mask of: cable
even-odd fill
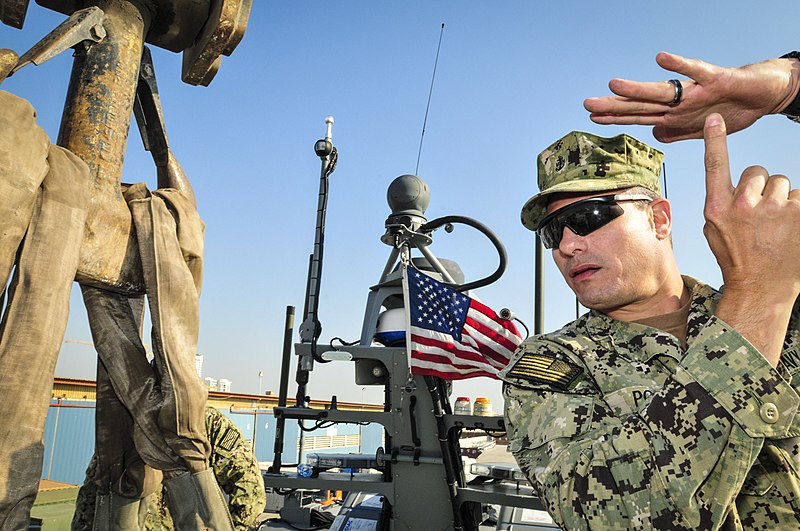
[[[330,160],[327,168],[325,173],[326,177],[330,176],[336,168],[338,160],[338,149],[334,146],[330,155]]]
[[[351,424],[361,426],[366,426],[372,424],[372,422],[355,422],[333,421],[321,421],[317,420],[314,425],[310,427],[306,427],[298,423],[299,429],[305,432],[309,432],[314,431],[320,429],[326,429],[336,424]]]
[[[271,522],[279,522],[292,528],[301,531],[315,531],[329,528],[335,519],[335,516],[327,512],[314,509],[311,509],[310,522],[314,527],[299,527],[282,518],[272,518],[264,521]]]
[[[325,429],[335,424],[335,421],[318,421],[311,427],[307,427],[300,425],[298,425],[301,430],[305,432],[309,432],[314,431],[318,429]]]
[[[361,341],[357,340],[350,342],[348,342],[339,337],[335,337],[330,340],[330,346],[335,349],[334,345],[334,341],[338,341],[339,342],[341,346],[346,346],[344,347],[356,345]]]
[[[505,271],[507,260],[507,254],[502,243],[495,233],[485,225],[471,218],[464,216],[453,215],[445,216],[428,222],[417,229],[421,233],[430,233],[444,225],[455,223],[461,223],[472,227],[482,233],[491,241],[498,253],[499,261],[498,267],[491,275],[475,281],[458,286],[452,286],[457,292],[464,292],[473,289],[491,284],[500,278]]]
[[[530,332],[528,328],[524,322],[518,318],[514,316],[513,320],[517,322],[525,329],[526,337],[526,338],[530,336]]]
[[[320,205],[318,209],[318,214],[319,222],[317,228],[317,232],[318,238],[315,244],[317,252],[317,270],[316,283],[314,284],[315,292],[311,310],[313,313],[313,322],[314,328],[311,343],[311,350],[312,358],[319,363],[327,363],[332,360],[325,360],[317,351],[318,340],[321,334],[321,324],[318,318],[319,301],[321,277],[323,261],[323,256],[325,232],[325,222],[328,198],[329,183],[328,179],[332,171],[329,163],[321,179],[320,185],[321,191]],[[337,160],[338,156],[334,156],[335,147],[330,156],[333,161]]]

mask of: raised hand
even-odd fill
[[[800,225],[800,190],[791,190],[789,181],[784,175],[770,175],[762,166],[751,166],[745,170],[736,186],[732,183],[729,166],[725,120],[716,112],[706,119],[704,129],[706,181],[705,220],[704,233],[721,269],[725,287],[722,299],[715,313],[744,336],[776,367],[792,307],[800,289],[800,247],[797,242]]]
[[[674,105],[669,104],[676,95],[674,85],[666,81],[648,82],[613,79],[608,84],[615,96],[587,98],[583,105],[590,113],[590,119],[598,124],[641,125],[653,126],[653,137],[663,142],[702,137],[705,118],[712,112],[720,113],[727,124],[728,134],[744,129],[766,114],[779,113],[791,103],[800,88],[800,61],[791,59],[772,59],[755,64],[734,68],[721,67],[696,59],[690,59],[661,51],[655,59],[662,68],[690,79],[682,81],[683,89],[681,101]]]

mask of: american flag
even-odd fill
[[[411,370],[413,374],[436,376],[448,380],[457,380],[481,376],[496,378],[499,371],[506,366],[517,347],[523,339],[513,322],[499,317],[495,311],[480,302],[470,298],[431,278],[409,265],[405,285],[408,295],[406,302],[409,312],[409,330],[411,354]]]

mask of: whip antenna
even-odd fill
[[[442,40],[443,32],[445,24],[442,23],[440,31],[440,35],[436,55],[432,78],[423,124],[415,172],[415,176],[418,172],[419,164],[420,160],[425,131],[428,115],[434,84],[440,49]]]

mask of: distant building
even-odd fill
[[[220,392],[231,392],[232,382],[231,380],[225,379],[219,379],[217,385],[217,390]]]
[[[213,391],[217,391],[218,389],[218,380],[214,378],[209,377],[205,377],[204,381],[208,390]]]
[[[202,368],[204,359],[204,355],[196,354],[196,358],[195,361],[196,365],[196,369],[198,377],[202,378]]]
[[[87,463],[90,459],[95,445],[95,411],[96,385],[94,381],[62,378],[55,378],[44,433],[44,447],[48,449],[44,454],[41,478],[76,485],[83,483]],[[209,391],[208,405],[221,411],[232,420],[252,443],[259,462],[272,461],[277,427],[273,414],[273,408],[278,405],[278,398],[246,394],[224,393]],[[348,453],[385,446],[383,427],[374,423],[368,426],[338,425],[336,436],[323,428],[304,434],[302,438],[303,453],[312,452]],[[288,422],[283,433],[285,445],[284,454],[285,462],[297,460],[300,441],[300,431],[296,423]],[[383,412],[383,404],[364,404],[339,401],[338,407],[342,410]],[[323,400],[311,400],[309,407],[321,410],[330,408],[330,402]],[[60,529],[58,523],[51,529]]]

